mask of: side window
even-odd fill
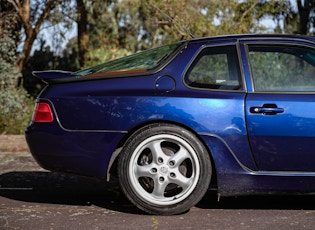
[[[281,46],[269,45],[249,45],[249,58],[254,85],[256,91],[279,92],[304,92],[315,91],[315,51],[307,47],[291,46],[285,45]]]
[[[194,61],[189,69],[186,74],[185,79],[186,84],[192,87],[200,88],[213,89],[230,90],[234,90],[241,89],[241,78],[237,53],[236,47],[232,45],[228,46],[210,47],[203,49],[198,56]]]

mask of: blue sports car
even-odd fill
[[[118,177],[122,191],[134,205],[148,213],[159,215],[169,215],[185,212],[197,203],[212,185],[220,196],[280,193],[315,193],[315,37],[291,35],[232,35],[196,39],[175,43],[141,52],[76,72],[54,71],[42,71],[33,74],[47,84],[37,99],[33,118],[26,130],[26,137],[31,153],[40,165],[45,169],[107,179],[114,175]]]

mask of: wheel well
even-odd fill
[[[130,131],[129,129],[128,134],[123,137],[118,144],[116,148],[116,149],[120,149],[122,148],[124,144],[132,134],[141,128],[142,128],[148,125],[156,124],[160,123],[167,124],[171,124],[182,127],[183,128],[189,131],[195,135],[204,146],[206,149],[208,153],[211,160],[212,172],[210,187],[216,187],[217,185],[217,176],[213,158],[210,149],[209,149],[207,144],[201,139],[197,132],[194,131],[194,130],[187,126],[180,123],[169,121],[150,121],[152,122],[141,123],[143,124],[133,127]],[[117,174],[117,167],[118,157],[120,153],[118,154],[114,154],[117,156],[113,156],[111,157],[115,157],[114,161],[111,166],[110,164],[109,174],[115,176],[116,178]]]

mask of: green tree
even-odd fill
[[[260,26],[259,22],[268,15],[280,15],[283,10],[279,1],[255,0],[240,1],[238,0],[184,0],[161,1],[155,0],[123,0],[119,1],[107,1],[104,4],[99,1],[91,1],[86,4],[87,16],[89,39],[85,66],[89,66],[101,62],[141,50],[169,43],[178,40],[189,39],[192,37],[200,37],[227,34],[250,33],[257,33],[265,31],[264,27]]]
[[[6,2],[6,5],[10,4],[9,9],[13,9],[15,17],[18,19],[17,23],[23,30],[24,39],[21,54],[17,60],[17,68],[20,73],[22,71],[25,64],[28,60],[30,56],[31,51],[33,44],[39,33],[43,25],[48,26],[56,24],[62,21],[65,25],[69,25],[69,22],[73,20],[65,17],[71,10],[71,0],[10,0],[1,0]]]
[[[275,33],[301,34],[304,35],[314,35],[315,11],[315,0],[292,0],[290,1],[277,1],[276,4],[278,7],[278,11],[271,14],[273,18],[277,25],[275,29]]]
[[[37,70],[59,69],[67,71],[75,71],[79,69],[78,59],[77,58],[78,56],[76,44],[76,39],[72,39],[68,44],[64,51],[58,55],[51,49],[51,47],[46,44],[45,40],[41,40],[39,48],[36,50],[34,52],[27,63],[26,63],[22,72],[24,77],[23,86],[28,92],[31,96],[36,97],[42,88],[45,84],[40,80],[32,75],[32,71]]]
[[[12,29],[15,25],[14,21],[16,16],[7,12],[2,12],[0,15],[1,16],[0,25],[0,72],[0,133],[22,133],[26,127],[27,123],[30,119],[30,115],[31,113],[29,103],[30,100],[25,90],[21,87],[16,87],[16,83],[19,78],[21,74],[17,70],[15,67],[16,60],[18,57],[16,56],[15,47],[16,46],[15,41],[16,34],[12,33]]]

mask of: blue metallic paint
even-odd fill
[[[282,171],[302,171],[315,172],[315,167],[314,160],[315,154],[314,150],[315,134],[314,114],[315,108],[315,104],[314,95],[310,94],[299,94],[293,95],[288,93],[284,94],[271,95],[269,94],[261,93],[259,94],[248,94],[246,101],[247,121],[249,137],[252,144],[252,150],[258,165],[259,169],[263,170]],[[267,103],[276,105],[278,108],[282,108],[285,112],[272,115],[256,114],[249,113],[250,107],[256,106],[260,106]]]
[[[42,167],[49,170],[65,172],[95,177],[105,177],[107,172],[107,167],[109,163],[111,155],[105,152],[114,152],[117,144],[124,134],[119,132],[70,132],[62,129],[58,124],[50,125],[51,132],[47,133],[46,129],[47,125],[32,123],[28,128],[26,137],[30,150],[37,161]]]
[[[31,123],[26,131],[26,137],[32,154],[44,168],[70,172],[90,176],[105,177],[112,154],[120,145],[122,140],[128,136],[130,131],[147,123],[162,122],[172,122],[192,130],[197,134],[210,151],[217,177],[218,192],[225,195],[247,194],[273,192],[315,192],[315,160],[313,143],[315,134],[314,117],[314,94],[304,95],[254,93],[247,56],[245,42],[266,42],[270,36],[262,36],[258,38],[251,36],[232,36],[194,40],[165,67],[161,71],[149,75],[129,78],[113,78],[88,81],[80,81],[49,85],[37,100],[50,102],[57,118],[53,123]],[[248,94],[244,91],[201,90],[188,88],[183,82],[182,78],[190,63],[205,44],[232,44],[238,45],[242,73]],[[250,107],[262,105],[266,103],[273,103],[284,109],[284,114],[268,115],[250,113]],[[271,42],[294,42],[306,44],[298,35],[289,38],[271,36]],[[157,82],[164,76],[170,76],[159,82],[163,86],[157,86]],[[174,79],[174,90],[169,79]],[[306,38],[313,42],[313,38]]]

